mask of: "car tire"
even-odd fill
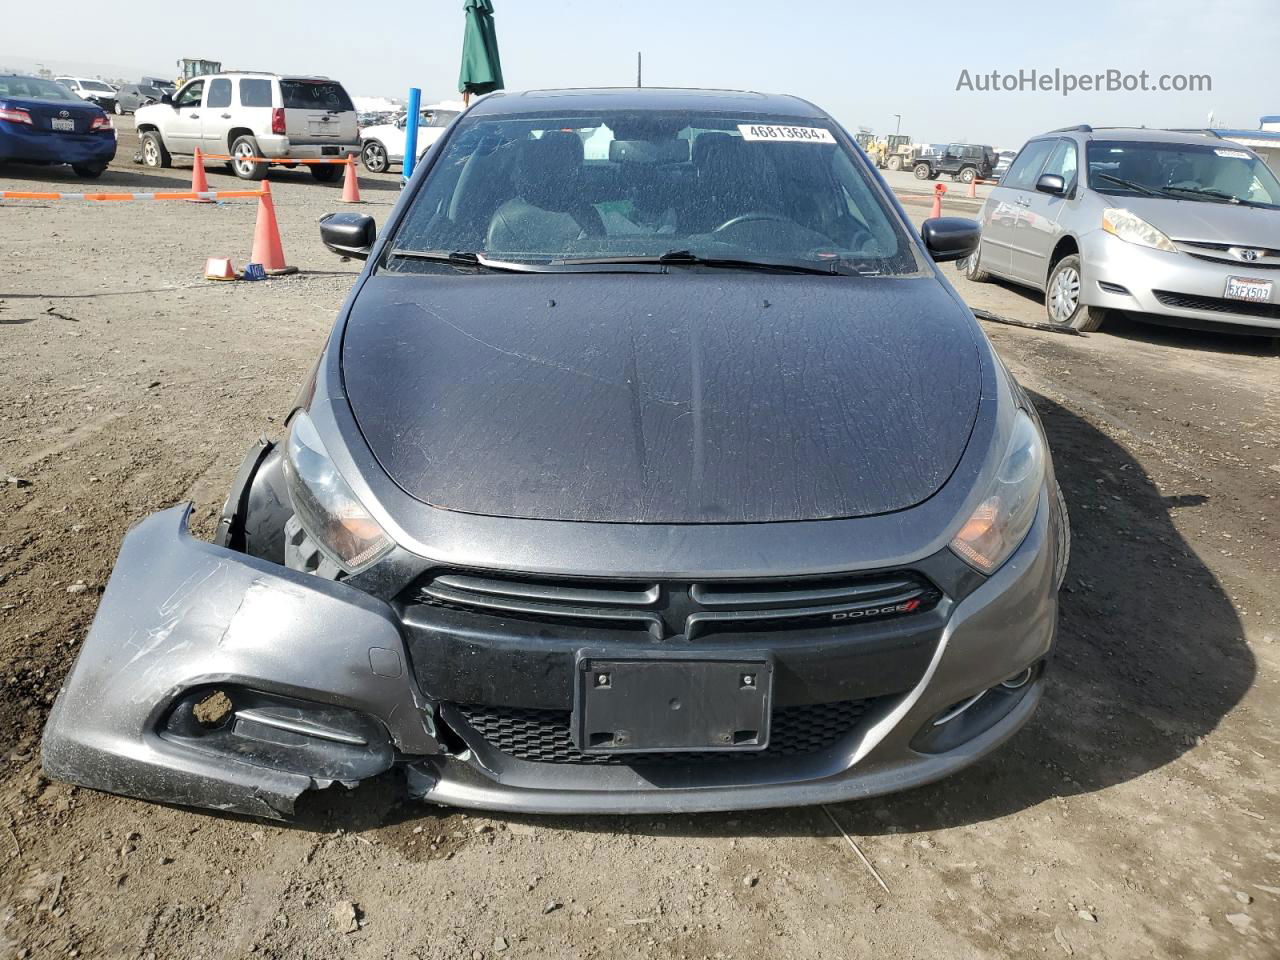
[[[981,244],[971,255],[956,263],[958,267],[963,271],[965,278],[971,282],[980,283],[988,281],[990,277],[989,272],[981,268],[980,264]]]
[[[965,167],[960,172],[959,178],[963,183],[968,184],[977,179],[977,171],[971,167]]]
[[[932,179],[936,176],[932,171],[930,165],[926,163],[920,163],[914,166],[914,176],[920,180]]]
[[[118,100],[113,107],[113,112],[118,116],[123,116],[126,112]]]
[[[902,158],[898,156],[890,156],[887,162],[888,169],[895,171],[901,170],[902,166]]]
[[[72,165],[73,172],[79,177],[83,179],[98,179],[105,171],[108,165]]]
[[[1105,320],[1106,311],[1100,308],[1087,306],[1080,302],[1080,293],[1083,286],[1081,262],[1078,255],[1073,254],[1060,259],[1051,270],[1045,290],[1045,307],[1049,322],[1056,325],[1069,327],[1081,332],[1095,332]]]
[[[241,136],[234,141],[230,151],[232,158],[231,164],[233,173],[240,179],[254,181],[261,181],[266,177],[269,167],[268,163],[260,162],[254,162],[244,158],[256,157],[260,156],[259,149],[255,139],[249,136]]]
[[[315,180],[324,183],[329,183],[338,180],[342,175],[342,170],[340,166],[336,164],[310,164],[310,171]]]
[[[369,172],[377,174],[388,172],[390,165],[389,157],[385,146],[379,140],[368,140],[363,146],[361,152],[361,162]]]
[[[171,156],[167,150],[159,133],[155,131],[147,131],[142,134],[140,148],[142,161],[145,166],[156,168],[167,168],[172,166]]]
[[[1054,485],[1057,505],[1061,520],[1061,535],[1058,541],[1055,559],[1055,589],[1061,589],[1064,582],[1070,558],[1072,539],[1069,513],[1063,492],[1060,485],[1055,481]]]

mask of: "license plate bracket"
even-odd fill
[[[1273,280],[1234,276],[1229,276],[1226,280],[1224,298],[1257,303],[1268,303],[1272,302]]]
[[[579,653],[572,727],[576,744],[581,752],[595,755],[655,752],[760,751],[768,746],[773,674],[772,658],[765,654],[736,659],[710,659],[706,657],[640,653],[632,657],[611,652],[600,657],[584,651]]]
[[[74,132],[75,128],[75,124],[74,119],[56,118],[52,118],[50,122],[52,130],[60,132]]]

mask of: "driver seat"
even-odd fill
[[[503,203],[492,216],[486,233],[486,249],[491,251],[544,252],[565,251],[568,245],[584,237],[604,237],[606,232],[600,213],[581,196],[584,147],[576,132],[545,132],[541,138],[522,141],[515,159],[514,184],[516,196]]]

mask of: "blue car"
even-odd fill
[[[61,84],[38,77],[0,74],[0,162],[15,161],[43,164],[70,164],[77,175],[87,178],[95,178],[101,175],[115,155],[117,144],[116,133],[109,117],[101,108],[78,97]]]

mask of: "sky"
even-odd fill
[[[1203,127],[1208,124],[1253,129],[1263,114],[1280,114],[1280,0],[1075,0],[1052,11],[1040,4],[997,4],[980,13],[958,6],[831,0],[825,4],[752,0],[493,0],[507,88],[634,85],[637,51],[643,51],[645,85],[722,87],[797,94],[813,101],[851,130],[866,126],[878,134],[894,132],[901,114],[901,131],[922,142],[966,141],[1016,149],[1028,136],[1067,124]],[[100,0],[59,0],[57,4],[25,5],[21,30],[0,32],[0,68],[71,70],[124,78],[173,73],[177,57],[220,59],[226,68],[325,74],[340,79],[352,95],[404,97],[409,86],[421,87],[425,101],[455,98],[463,21],[462,0],[430,0],[397,4],[323,0],[263,4],[229,13],[210,6],[115,0],[106,12]],[[1209,92],[980,92],[955,89],[962,75],[1056,69],[1080,75],[1112,70],[1127,74],[1208,74],[1213,82]]]

